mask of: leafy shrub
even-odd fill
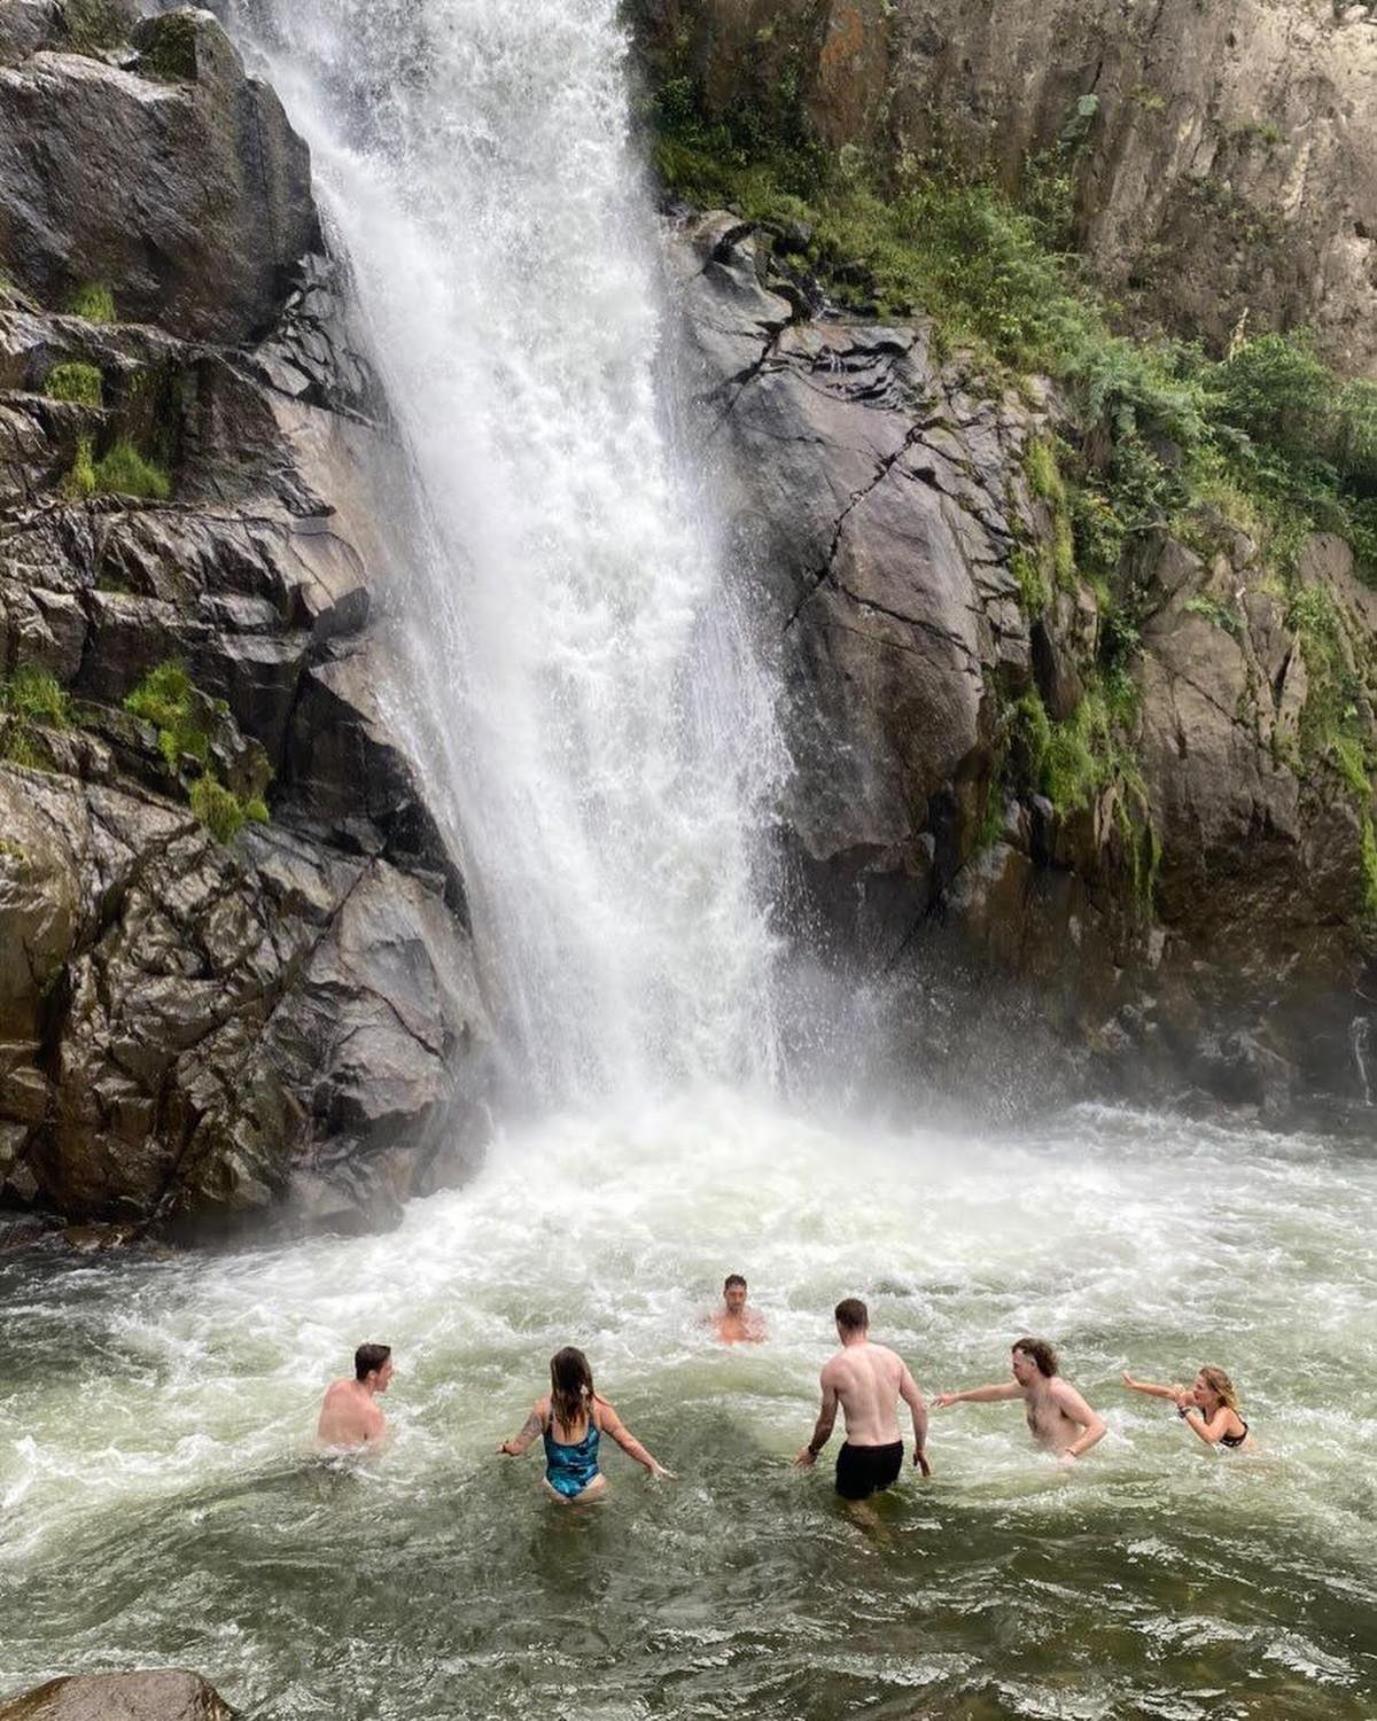
[[[117,441],[95,467],[96,487],[102,492],[126,495],[140,499],[167,500],[171,493],[171,482],[166,472],[143,456],[126,438]]]
[[[168,659],[150,671],[124,701],[125,710],[158,729],[158,748],[171,775],[178,776],[188,757],[201,769],[187,792],[192,811],[222,844],[231,841],[246,822],[269,823],[270,814],[262,793],[272,771],[258,749],[256,765],[251,755],[247,789],[241,796],[221,781],[211,760],[212,746],[218,724],[228,714],[223,702],[214,701],[196,687],[183,663]]]
[[[102,403],[102,375],[98,367],[80,362],[69,362],[56,365],[48,373],[44,383],[44,393],[52,399],[99,408]]]
[[[1030,620],[1041,616],[1050,604],[1051,592],[1040,558],[1025,546],[1020,545],[1013,552],[1010,559],[1010,569],[1018,583],[1022,606]]]
[[[67,729],[72,721],[69,697],[49,672],[27,665],[8,677],[0,678],[0,757],[12,763],[35,769],[49,769],[50,755],[41,731]]]
[[[31,666],[19,668],[11,677],[0,679],[0,710],[26,721],[54,728],[67,728],[71,722],[70,701],[65,691],[51,673]]]
[[[118,321],[112,292],[108,286],[100,283],[88,283],[75,290],[69,298],[67,305],[68,314],[96,323],[109,324]]]
[[[1207,485],[1220,500],[1237,501],[1261,534],[1263,551],[1285,570],[1308,531],[1322,528],[1348,537],[1363,573],[1377,579],[1377,383],[1340,384],[1302,337],[1261,332],[1214,361],[1195,343],[1121,337],[1077,262],[1061,249],[1066,183],[1048,201],[1035,173],[1024,177],[1027,207],[1019,208],[997,189],[905,160],[883,179],[866,171],[864,159],[819,151],[794,104],[706,122],[694,78],[683,74],[663,84],[652,108],[657,166],[667,185],[695,203],[729,207],[747,219],[811,232],[806,258],[839,301],[884,315],[921,310],[933,317],[946,348],[969,348],[995,378],[1035,370],[1061,382],[1083,426],[1107,431],[1111,449],[1107,468],[1067,470],[1066,514],[1074,532],[1057,551],[1058,564],[1112,577],[1124,544],[1151,527],[1177,527]],[[1069,169],[1060,154],[1048,170],[1064,183]],[[1094,121],[1094,109],[1076,110],[1083,130]]]
[[[97,488],[97,482],[90,439],[83,437],[78,440],[73,466],[65,478],[62,487],[65,495],[73,499],[84,499],[94,494]]]
[[[157,665],[124,700],[124,707],[132,715],[157,727],[159,749],[170,771],[176,772],[183,757],[189,756],[205,766],[208,760],[213,730],[213,709],[199,695],[184,665],[173,659]]]
[[[246,809],[235,794],[221,783],[213,774],[207,772],[192,784],[189,793],[190,806],[196,816],[219,842],[228,843],[241,829],[247,817]]]

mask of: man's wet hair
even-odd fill
[[[748,1288],[745,1277],[737,1273],[732,1273],[726,1277],[723,1287],[724,1293],[735,1286],[739,1286],[744,1289]]]
[[[1058,1353],[1050,1342],[1040,1338],[1024,1337],[1015,1342],[1011,1349],[1015,1351],[1021,1351],[1033,1359],[1040,1373],[1047,1378],[1055,1377],[1058,1373],[1059,1363]]]
[[[391,1355],[391,1346],[374,1343],[364,1343],[356,1349],[354,1360],[356,1381],[364,1382],[370,1373],[381,1371]]]
[[[868,1328],[869,1322],[868,1310],[866,1304],[858,1298],[846,1298],[838,1304],[834,1312],[834,1317],[838,1326],[847,1331],[859,1331]]]

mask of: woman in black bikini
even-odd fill
[[[1206,1444],[1238,1449],[1251,1444],[1248,1425],[1239,1412],[1238,1395],[1229,1376],[1221,1368],[1205,1367],[1200,1370],[1192,1387],[1161,1385],[1137,1380],[1125,1371],[1122,1377],[1125,1386],[1132,1390],[1175,1402],[1179,1415]]]

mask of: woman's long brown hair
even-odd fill
[[[550,1362],[552,1422],[557,1422],[571,1435],[581,1421],[592,1422],[595,1393],[591,1368],[584,1353],[575,1347],[564,1347],[553,1356]]]
[[[1222,1369],[1211,1366],[1206,1366],[1199,1369],[1199,1375],[1209,1389],[1217,1394],[1221,1402],[1237,1415],[1239,1411],[1239,1401],[1237,1392],[1228,1374]]]

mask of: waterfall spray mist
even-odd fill
[[[293,118],[311,142],[324,204],[348,258],[371,356],[385,387],[410,469],[404,647],[411,685],[392,699],[464,864],[487,981],[525,1085],[548,1102],[704,1080],[759,1080],[772,1070],[771,945],[755,877],[756,830],[776,784],[780,758],[769,688],[754,665],[737,599],[722,579],[709,525],[670,443],[656,391],[660,334],[654,223],[630,144],[624,37],[611,0],[266,0],[254,18]]]

